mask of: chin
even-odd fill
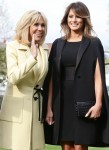
[[[37,39],[36,38],[35,43],[39,44],[41,40],[42,39]]]
[[[35,38],[35,41],[39,41],[43,38]]]

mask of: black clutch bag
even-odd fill
[[[75,105],[76,115],[79,117],[85,117],[86,114],[91,107],[94,106],[95,102],[96,101],[86,101],[84,102],[76,102]]]

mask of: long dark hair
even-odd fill
[[[93,29],[90,17],[90,13],[89,10],[85,4],[81,2],[76,2],[72,3],[67,7],[64,15],[61,22],[61,28],[62,30],[65,34],[65,39],[68,39],[70,35],[70,29],[67,23],[67,20],[69,12],[71,9],[75,12],[75,14],[81,18],[83,18],[84,24],[83,33],[85,37],[89,37],[93,36],[90,34],[93,32],[95,33]]]

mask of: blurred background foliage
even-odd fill
[[[6,44],[4,43],[0,43],[0,76],[3,75],[1,76],[6,76],[6,67],[7,69],[6,64],[6,49],[5,51],[6,47]]]

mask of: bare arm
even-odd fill
[[[102,84],[101,76],[99,63],[97,59],[95,74],[95,87],[96,101],[96,105],[101,106],[102,106],[102,97],[103,93]]]
[[[49,125],[53,124],[54,123],[53,118],[52,105],[52,78],[50,81],[49,88],[48,101],[47,107],[47,111],[46,120]]]
[[[49,89],[48,102],[47,108],[48,110],[52,109],[52,79],[50,80]]]
[[[99,64],[98,59],[97,59],[95,71],[95,77],[94,75],[95,81],[95,90],[96,102],[94,106],[90,108],[88,112],[85,117],[88,117],[90,114],[90,118],[96,118],[100,117],[102,104],[102,97],[103,93],[102,82],[101,77],[100,68]]]

